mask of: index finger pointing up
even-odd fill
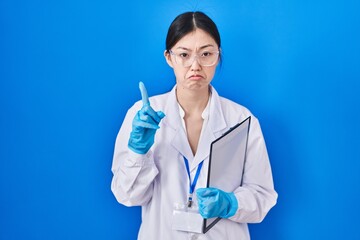
[[[150,105],[149,103],[149,99],[148,96],[147,91],[144,84],[142,84],[144,83],[140,81],[139,84],[139,86],[141,93],[142,98],[143,106]]]

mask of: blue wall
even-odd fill
[[[354,239],[358,234],[360,166],[359,142],[360,126],[360,26],[360,1],[350,0],[339,1],[331,0],[299,1],[283,0],[261,1],[246,0],[242,1],[129,1],[120,3],[112,0],[96,1],[73,0],[57,1],[19,1],[1,0],[0,6],[0,240],[19,239],[135,239],[140,222],[140,208],[127,208],[117,203],[110,190],[112,153],[116,135],[128,107],[140,97],[137,85],[140,80],[145,82],[150,96],[170,90],[174,83],[173,73],[163,59],[165,37],[168,26],[175,16],[186,10],[202,10],[214,19],[222,33],[224,61],[213,82],[219,93],[248,107],[261,121],[271,160],[276,188],[279,194],[278,202],[263,223],[251,225],[252,239],[258,240],[337,239]]]

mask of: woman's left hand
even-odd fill
[[[236,213],[238,206],[237,200],[233,192],[228,193],[216,188],[201,188],[196,191],[197,199],[198,201],[199,211],[203,218],[207,219],[215,217],[228,218],[232,216]]]

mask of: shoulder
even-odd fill
[[[242,105],[227,98],[223,97],[219,97],[222,110],[225,117],[225,118],[229,119],[230,118],[235,118],[238,120],[236,121],[241,121],[249,117],[250,116],[253,120],[257,120],[257,119],[250,110],[246,107]]]
[[[149,98],[150,103],[152,106],[156,106],[163,107],[166,103],[169,97],[171,92],[167,92],[165,93],[153,96]]]
[[[234,125],[237,123],[241,122],[247,118],[250,117],[251,121],[250,128],[252,132],[253,136],[254,135],[262,134],[259,120],[248,108],[224,97],[219,97],[223,114],[226,121],[231,124],[229,125]]]
[[[220,96],[219,97],[220,103],[223,109],[229,111],[241,113],[247,115],[251,114],[251,111],[246,107],[242,105],[227,98]]]
[[[252,116],[253,118],[253,115],[250,110],[246,107],[236,102],[225,97],[219,95],[215,89],[216,88],[212,88],[213,96],[214,94],[215,101],[218,101],[221,107],[222,111],[226,118],[228,116],[234,117],[240,119],[244,119],[248,117],[248,116]]]

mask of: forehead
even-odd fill
[[[194,31],[189,33],[182,38],[174,45],[173,49],[180,48],[186,48],[191,50],[201,48],[201,47],[209,45],[217,48],[218,47],[215,41],[212,36],[203,30],[199,29],[197,29]]]

